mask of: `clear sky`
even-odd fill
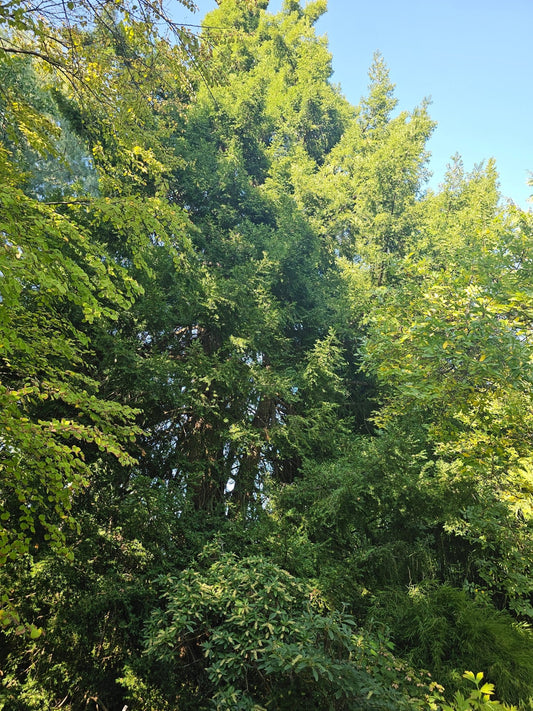
[[[367,73],[375,49],[382,53],[389,67],[400,109],[413,109],[425,96],[433,99],[429,114],[439,123],[428,146],[432,154],[431,167],[434,174],[430,185],[436,188],[442,179],[450,157],[457,152],[461,155],[467,170],[492,156],[496,159],[502,193],[524,208],[533,206],[527,199],[533,191],[526,183],[533,164],[533,0],[329,0],[327,13],[317,22],[317,33],[327,35],[333,58],[333,82],[340,84],[344,95],[355,105],[366,92],[368,80]],[[199,10],[194,16],[183,8],[172,12],[177,21],[199,23],[205,14],[216,7],[216,0],[195,0]],[[270,0],[269,11],[278,12],[283,0]]]

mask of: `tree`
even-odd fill
[[[531,634],[514,623],[530,616],[531,504],[531,216],[498,203],[497,177],[492,162],[466,175],[458,157],[438,193],[424,192],[427,140],[433,128],[426,106],[398,114],[386,64],[378,54],[371,68],[368,96],[353,108],[329,82],[332,58],[313,28],[326,3],[286,1],[277,16],[268,15],[265,0],[223,0],[203,25],[200,60],[182,40],[173,45],[158,35],[157,8],[79,5],[67,23],[38,22],[12,5],[2,11],[11,24],[2,40],[1,248],[2,424],[0,447],[5,555],[1,701],[12,710],[138,707],[142,709],[287,707],[304,702],[318,708],[443,708],[443,688],[418,668],[427,666],[448,684],[447,697],[463,692],[461,673],[479,658],[507,701],[522,701],[531,691]],[[456,708],[489,703],[479,685],[469,699],[456,695]]]
[[[320,221],[327,226],[329,236],[337,242],[341,255],[359,264],[360,269],[370,269],[373,283],[380,286],[389,281],[388,275],[396,258],[405,254],[412,234],[416,229],[416,214],[417,202],[427,177],[426,165],[429,155],[424,147],[435,126],[428,114],[428,103],[424,102],[410,114],[403,112],[393,118],[392,113],[396,105],[388,70],[381,56],[376,54],[370,72],[369,94],[360,104],[356,116],[321,170],[319,180],[324,183]]]
[[[124,188],[115,200],[95,193],[91,163],[67,121],[61,115],[58,103],[68,101],[59,77],[52,94],[44,87],[41,69],[29,63],[30,54],[11,51],[11,44],[2,57],[2,71],[6,80],[2,109],[6,129],[0,155],[3,180],[0,190],[2,247],[1,262],[2,284],[1,320],[2,344],[2,421],[1,460],[3,505],[0,562],[16,561],[48,541],[64,554],[72,555],[64,548],[66,525],[77,525],[71,514],[72,499],[88,485],[96,460],[113,454],[124,467],[135,462],[128,444],[140,431],[134,420],[138,411],[111,395],[103,395],[94,368],[90,367],[92,329],[111,331],[121,312],[127,312],[143,290],[136,277],[147,267],[144,255],[154,239],[169,245],[171,252],[182,240],[187,220],[178,209],[169,209],[157,198],[136,199]],[[128,173],[132,182],[149,173],[150,147],[127,146],[133,164]],[[40,163],[55,163],[60,175],[69,175],[56,186],[39,179]],[[77,164],[58,154],[64,137],[76,146]],[[36,29],[32,42],[45,41],[43,24],[29,17],[27,30]],[[18,621],[18,615],[5,594],[4,626]],[[17,30],[26,16],[11,7],[8,19]],[[77,95],[79,100],[90,83],[90,69]],[[127,186],[124,174],[111,184]],[[107,87],[119,87],[108,72]],[[127,257],[131,257],[137,274],[128,266]],[[96,162],[99,151],[92,151]]]
[[[156,288],[165,319],[148,326],[146,353],[159,356],[173,382],[181,382],[181,390],[161,392],[163,417],[150,422],[150,449],[155,458],[144,463],[152,473],[182,481],[190,508],[220,515],[231,501],[230,510],[252,515],[262,507],[260,492],[269,473],[287,481],[295,476],[304,449],[309,453],[328,447],[328,427],[339,427],[335,412],[343,385],[336,372],[343,364],[334,336],[327,329],[326,276],[334,267],[331,250],[309,225],[289,184],[298,181],[286,172],[296,156],[300,165],[317,166],[340,135],[345,104],[326,81],[331,68],[323,44],[314,38],[312,24],[320,7],[311,6],[304,12],[283,12],[274,23],[258,7],[227,1],[205,22],[225,31],[212,39],[211,71],[225,77],[219,86],[201,87],[181,129],[174,137],[174,148],[181,158],[169,183],[172,200],[184,204],[194,225],[193,244],[201,262],[201,283],[194,299],[177,288],[171,274],[172,266],[159,265],[158,272],[165,275]],[[321,125],[323,116],[331,126],[321,136],[312,134],[311,125]],[[330,369],[333,381],[323,372],[329,356],[336,362]],[[290,102],[285,103],[284,90],[290,92]],[[273,56],[278,70],[271,71]]]

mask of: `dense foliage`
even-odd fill
[[[387,66],[378,53],[371,68],[368,95],[354,108],[330,82],[331,55],[313,27],[327,3],[286,0],[279,15],[268,14],[268,0],[220,0],[197,37],[174,25],[157,3],[47,3],[41,6],[17,0],[0,6],[0,705],[7,711],[246,709],[461,709],[533,708],[533,332],[533,216],[499,199],[496,168],[491,161],[467,173],[456,156],[438,193],[427,190],[427,141],[435,127],[425,102],[411,112],[398,112]]]

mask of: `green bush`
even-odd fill
[[[433,689],[412,670],[394,658],[387,644],[360,632],[351,617],[327,609],[318,591],[262,557],[237,558],[234,554],[220,554],[211,546],[197,565],[178,576],[161,578],[163,607],[152,614],[146,632],[146,665],[125,681],[135,708],[152,711],[152,707],[143,703],[149,687],[165,690],[165,699],[178,709],[286,709],[303,708],[330,709],[398,709],[427,708]]]
[[[371,614],[388,626],[398,654],[405,656],[413,665],[428,668],[449,691],[466,689],[462,676],[464,669],[484,669],[490,682],[494,683],[499,697],[508,703],[526,703],[533,694],[533,635],[529,628],[517,624],[510,614],[496,610],[489,602],[483,604],[472,599],[465,591],[447,586],[411,587],[407,592],[395,590],[378,594]]]

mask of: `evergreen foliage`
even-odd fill
[[[196,37],[178,26],[151,0],[97,4],[84,1],[35,6],[23,0],[0,6],[0,708],[10,711],[245,709],[533,709],[533,542],[532,213],[501,203],[493,162],[467,173],[456,155],[438,192],[427,191],[427,141],[435,127],[425,101],[411,112],[399,112],[385,59],[375,54],[367,96],[354,108],[330,82],[332,57],[314,28],[327,3],[285,0],[280,14],[270,14],[267,0],[221,0]],[[162,20],[174,34],[163,37]]]

